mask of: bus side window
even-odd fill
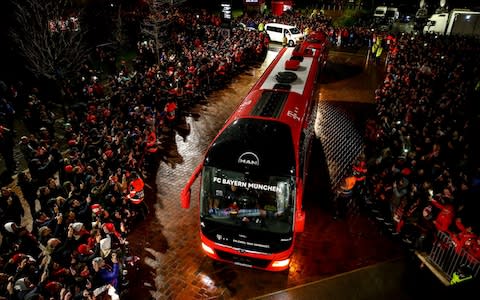
[[[278,182],[277,185],[277,190],[276,194],[277,202],[277,207],[278,213],[282,213],[285,209],[286,205],[288,205],[287,201],[289,196],[288,185],[286,182]]]

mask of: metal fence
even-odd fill
[[[337,186],[340,182],[352,169],[353,163],[363,151],[364,146],[361,132],[356,129],[353,121],[346,111],[326,101],[320,101],[318,104],[317,118],[315,126],[315,131],[316,135],[320,140],[328,167],[330,178],[331,187]]]
[[[449,235],[442,232],[438,232],[437,237],[427,258],[429,262],[444,273],[443,276],[450,282],[454,272],[458,271],[461,266],[468,266],[472,272],[472,276],[477,279],[480,274],[480,262],[471,255],[464,249],[456,250],[453,242]]]

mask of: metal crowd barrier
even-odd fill
[[[438,231],[436,239],[431,249],[429,254],[416,253],[416,254],[445,285],[450,285],[454,273],[459,270],[463,266],[468,266],[471,271],[472,278],[478,278],[480,274],[480,261],[476,259],[464,249],[457,251],[455,250],[455,246],[452,240],[448,234]]]
[[[337,186],[340,182],[352,169],[353,162],[357,159],[362,152],[364,146],[362,137],[362,133],[357,130],[354,123],[348,113],[337,106],[326,101],[319,101],[318,105],[317,118],[315,124],[315,131],[316,135],[320,140],[328,167],[330,178],[330,183],[332,187]]]

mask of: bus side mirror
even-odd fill
[[[185,186],[182,190],[180,195],[181,201],[181,207],[184,208],[188,208],[190,207],[191,195],[191,188],[197,178],[200,174],[202,169],[202,164],[199,164],[194,171],[192,175]]]
[[[305,213],[304,211],[300,211],[295,214],[297,214],[295,222],[295,232],[299,233],[304,231],[305,221]]]
[[[191,195],[191,189],[189,188],[184,188],[181,192],[181,207],[186,209],[190,207]]]

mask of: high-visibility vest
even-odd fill
[[[154,153],[158,151],[156,135],[154,131],[151,131],[147,138],[146,151],[150,153]]]
[[[258,30],[259,32],[263,32],[264,30],[264,25],[266,25],[262,22],[260,22],[258,26]]]
[[[345,184],[344,188],[347,190],[352,190],[355,185],[357,180],[355,176],[350,176],[345,179]]]
[[[137,178],[130,182],[129,187],[129,193],[127,197],[133,204],[140,204],[144,199],[144,182],[141,178]]]
[[[466,276],[461,274],[457,274],[457,272],[454,272],[452,276],[452,278],[450,282],[451,285],[459,283],[473,278],[473,276],[471,275]]]
[[[341,196],[346,197],[351,196],[353,192],[353,187],[354,187],[356,183],[356,179],[354,176],[350,176],[346,178],[344,184],[340,187],[340,191],[339,191]]]
[[[367,170],[364,166],[364,163],[359,163],[361,164],[355,165],[353,167],[353,171],[357,181],[364,181],[366,178]]]
[[[175,102],[168,102],[165,107],[166,116],[169,121],[171,121],[175,119],[175,111],[177,107],[177,106]]]

